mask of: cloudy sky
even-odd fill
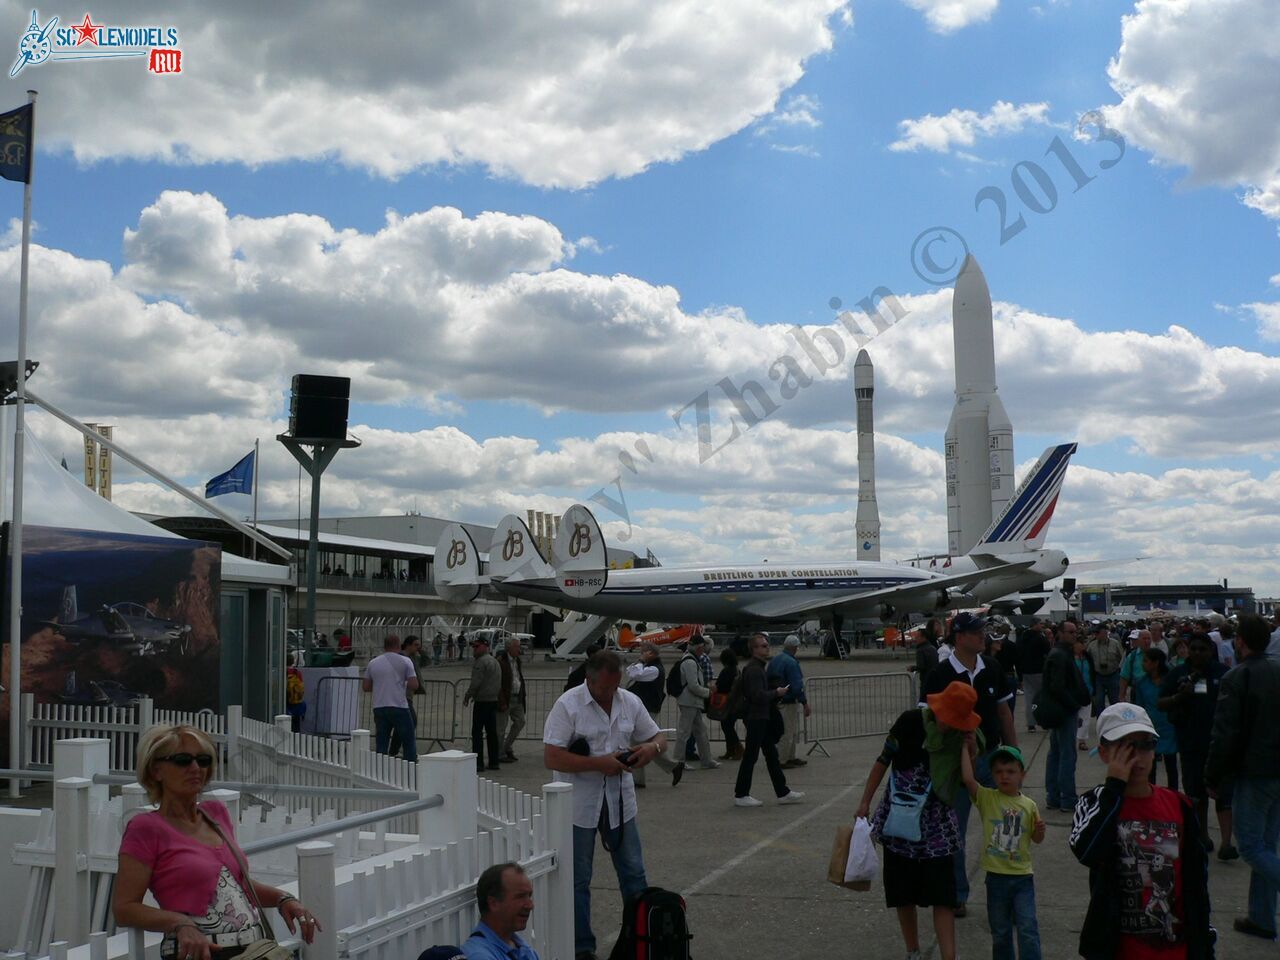
[[[894,294],[904,316],[867,346],[877,367],[878,483],[886,559],[946,548],[942,440],[953,397],[949,267],[966,248],[982,262],[995,302],[998,379],[1023,470],[1052,442],[1080,441],[1049,540],[1076,558],[1153,557],[1100,578],[1129,582],[1230,580],[1276,596],[1280,509],[1280,24],[1270,0],[1145,0],[1126,10],[1101,0],[635,0],[349,4],[318,0],[304,4],[95,4],[89,26],[176,28],[182,73],[150,74],[146,58],[61,59],[68,50],[5,81],[7,106],[40,89],[30,335],[39,391],[84,420],[114,423],[118,440],[197,489],[263,440],[263,516],[297,512],[297,466],[272,438],[284,429],[289,377],[296,372],[350,375],[358,450],[341,454],[325,478],[327,514],[429,513],[485,522],[526,507],[557,511],[592,495],[608,535],[673,561],[852,556],[857,477],[851,378],[854,345],[836,319],[879,289]],[[16,306],[22,190],[0,184],[0,299]],[[117,462],[116,500],[132,509],[188,513],[185,502]],[[76,467],[81,446],[71,433],[36,414],[32,430]],[[16,53],[31,7],[0,1],[0,33]],[[84,8],[39,8],[40,24],[83,25]],[[748,390],[751,417],[728,404],[729,390]],[[709,412],[710,444],[698,447],[698,406]],[[15,351],[15,307],[0,316]],[[233,494],[222,505],[243,514],[249,499]]]

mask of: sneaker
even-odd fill
[[[1220,861],[1230,861],[1239,859],[1239,852],[1235,846],[1228,844],[1220,848],[1217,855]]]
[[[675,764],[672,770],[672,786],[674,787],[678,785],[682,778],[685,770],[685,763],[682,761]]]
[[[508,763],[517,762],[518,758],[512,753],[509,753],[501,758],[501,762]]]
[[[793,804],[802,802],[805,795],[803,792],[791,790],[785,795],[778,798],[779,804]]]
[[[712,760],[701,764],[702,769],[718,769],[721,765],[718,761]]]
[[[739,807],[759,807],[763,806],[763,802],[755,798],[748,795],[743,797],[735,797],[734,804]]]

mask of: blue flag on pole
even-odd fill
[[[33,104],[28,104],[0,115],[0,176],[13,181],[30,182],[31,150],[31,143]]]
[[[205,497],[210,498],[229,493],[252,493],[255,473],[255,453],[252,451],[229,470],[209,480],[205,489]]]

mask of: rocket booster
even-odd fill
[[[867,352],[864,348],[858,353],[854,367],[858,469],[859,485],[855,527],[857,542],[857,558],[877,562],[880,558],[880,523],[875,488],[875,464],[873,414],[874,368]]]
[[[986,280],[976,260],[970,254],[955,282],[952,308],[956,387],[956,400],[946,432],[945,445],[949,553],[961,556],[970,550],[1011,498],[1014,488],[1013,433],[1009,418],[997,394],[991,300]]]

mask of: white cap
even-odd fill
[[[784,641],[784,646],[789,647],[799,647],[800,640],[797,634],[789,634]]]
[[[1107,707],[1097,718],[1097,730],[1100,741],[1114,742],[1134,732],[1144,732],[1159,737],[1145,708],[1128,703],[1116,703]]]

